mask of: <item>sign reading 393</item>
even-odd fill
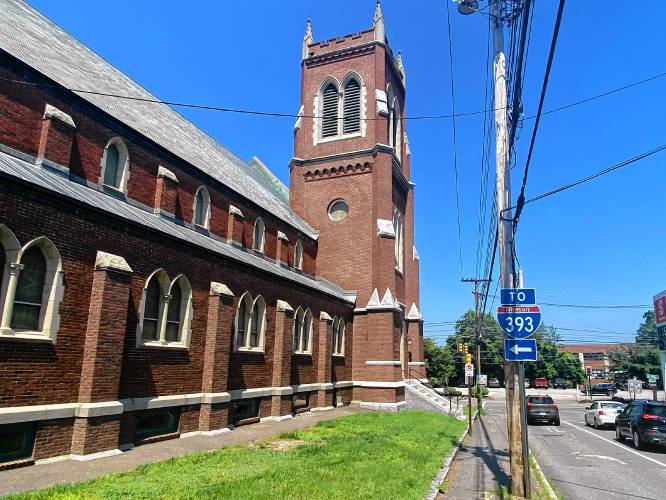
[[[497,310],[497,319],[500,326],[505,333],[511,337],[519,339],[527,338],[533,335],[538,328],[541,322],[541,314],[540,307],[535,305],[528,306],[499,306]]]

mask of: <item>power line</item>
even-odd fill
[[[148,98],[117,94],[66,87],[58,85],[34,82],[28,82],[6,78],[0,78],[0,81],[8,83],[47,88],[62,89],[79,94],[85,94],[157,104],[214,111],[264,116],[297,118],[299,117],[306,118],[321,119],[321,116],[274,112],[215,106],[183,102],[162,100],[155,98]],[[666,72],[662,72],[641,80],[633,82],[617,88],[541,112],[541,117],[596,100],[661,78],[666,77]],[[501,109],[500,107],[482,110],[448,114],[404,116],[403,120],[429,120],[450,119],[456,117],[461,117],[481,115]],[[368,117],[360,119],[365,121],[386,120],[382,117]],[[523,118],[523,121],[535,119],[537,114]]]
[[[513,232],[515,234],[525,201],[525,191],[531,159],[540,122],[544,102],[557,43],[564,6],[566,0],[560,0],[556,19],[547,63],[540,95],[536,120],[533,129],[529,148],[524,170],[520,193],[517,200],[515,214],[513,218]]]
[[[588,176],[568,184],[562,186],[528,199],[524,201],[524,205],[526,205],[574,187],[604,175],[611,172],[632,164],[638,161],[660,152],[666,149],[666,144],[663,144],[643,153],[608,167]],[[506,209],[509,210],[517,207],[517,205]]]
[[[453,147],[454,181],[455,185],[456,205],[457,221],[458,241],[460,274],[462,279],[463,273],[462,248],[462,230],[460,214],[460,202],[457,157],[457,136],[455,114],[455,102],[454,69],[450,13],[449,1],[445,0],[447,18],[448,40],[448,47],[450,63],[450,85],[453,115],[452,122]]]

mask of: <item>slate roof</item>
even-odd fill
[[[316,238],[318,233],[292,211],[287,200],[277,192],[275,187],[268,177],[264,176],[167,105],[79,93],[78,95],[182,159],[312,238]],[[0,48],[12,55],[64,87],[97,92],[151,99],[159,99],[142,87],[22,0],[0,0]]]
[[[344,301],[353,305],[356,298],[354,292],[348,292],[325,280],[313,278],[277,264],[265,258],[248,252],[242,249],[161,217],[132,204],[71,180],[63,174],[0,151],[0,178],[8,176],[46,191],[99,210],[129,222],[199,247],[229,259],[252,267]]]

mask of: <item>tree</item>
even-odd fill
[[[609,360],[611,367],[612,378],[614,382],[624,382],[629,379],[634,377],[645,382],[648,374],[659,375],[660,362],[658,349],[654,345],[637,343],[632,345],[625,349],[618,349],[609,353]]]
[[[424,341],[424,355],[425,359],[426,375],[433,385],[447,387],[449,384],[449,380],[455,373],[455,368],[452,354],[447,346],[438,346],[433,339],[427,338]]]
[[[481,337],[480,341],[481,359],[481,372],[491,378],[497,378],[502,382],[504,378],[503,357],[503,334],[495,318],[489,314],[483,314],[480,320]],[[474,310],[468,310],[456,321],[455,330],[455,335],[447,338],[446,345],[450,350],[455,361],[455,381],[464,382],[464,354],[458,352],[458,343],[467,343],[468,351],[473,357],[473,361],[476,366],[476,322]]]
[[[653,310],[649,310],[644,313],[643,316],[644,321],[642,322],[637,330],[636,343],[643,344],[657,345],[658,329],[656,325],[655,314]]]
[[[563,378],[568,384],[575,385],[585,383],[586,376],[582,368],[579,358],[573,355],[572,353],[560,351],[557,354],[554,365],[557,376]]]

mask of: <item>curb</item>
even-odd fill
[[[535,467],[535,472],[542,478],[542,482],[545,486],[549,497],[554,500],[558,500],[558,497],[547,478],[540,467],[537,461],[535,456],[532,454],[531,456],[533,460]]]
[[[434,500],[439,492],[439,485],[446,479],[452,463],[460,449],[463,441],[470,429],[466,427],[462,435],[458,440],[455,447],[445,459],[443,466],[432,481],[428,492],[424,499],[425,500]],[[474,421],[478,415],[478,411],[474,414],[473,421]]]

